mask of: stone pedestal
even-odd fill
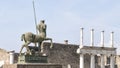
[[[58,64],[46,63],[27,63],[23,64],[7,64],[3,65],[3,68],[62,68],[62,65]]]
[[[41,56],[29,55],[20,55],[18,58],[18,63],[47,63],[47,56]]]

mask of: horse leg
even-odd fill
[[[31,42],[27,42],[25,46],[27,51],[31,56],[32,54],[28,46]]]
[[[26,44],[22,45],[22,47],[20,51],[20,54],[18,55],[21,55],[22,51],[25,46],[25,45]]]
[[[41,46],[42,42],[39,42],[38,45],[38,51],[41,52]]]
[[[51,44],[50,48],[54,47],[53,46],[52,38],[46,38],[43,40],[50,40]]]
[[[36,42],[34,43],[35,47],[37,47],[37,43]]]
[[[44,48],[43,43],[45,42],[42,42],[41,45],[41,53],[43,53]]]

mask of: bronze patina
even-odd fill
[[[26,48],[27,52],[27,54],[32,55],[32,53],[28,46],[30,43],[38,43],[39,45],[38,46],[38,50],[39,52],[43,52],[43,41],[46,40],[50,40],[51,41],[51,45],[50,48],[52,48],[53,47],[52,38],[50,38],[46,37],[46,33],[47,25],[46,25],[44,20],[41,20],[39,24],[37,25],[37,29],[39,32],[39,34],[36,34],[29,32],[22,34],[21,39],[21,40],[25,42],[22,46],[20,52],[20,56],[22,53],[22,51],[24,47]]]

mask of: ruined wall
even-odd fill
[[[50,49],[50,43],[45,43],[44,46],[44,50],[45,48],[44,52],[48,54],[48,62],[51,63],[58,63],[63,65],[63,68],[67,68],[68,64],[72,65],[71,66],[71,68],[79,68],[79,63],[80,65],[79,60],[79,54],[76,53],[76,51],[79,47],[79,45],[64,44],[55,43],[54,42],[53,47],[54,48]],[[84,57],[85,61],[84,59],[85,65],[84,63],[85,68],[90,68],[90,58],[91,58],[89,54],[85,54]],[[98,61],[96,61],[96,68],[100,68],[99,64],[99,59],[101,58],[97,57],[95,58],[98,59]]]
[[[51,63],[59,63],[63,65],[63,68],[68,68],[66,67],[70,64],[72,68],[79,68],[79,56],[76,52],[76,51],[78,47],[78,46],[64,44],[60,44],[56,43],[53,44],[53,48],[51,49],[49,48],[50,44],[48,43],[47,42],[44,46],[45,51],[44,52],[48,54],[48,62]]]
[[[76,52],[76,50],[77,50],[79,46],[77,45],[63,44],[54,43],[53,47],[54,48],[50,49],[50,43],[45,43],[44,46],[44,50],[45,48],[44,52],[48,54],[48,62],[51,63],[59,63],[63,65],[63,68],[67,68],[67,65],[70,64],[71,66],[71,68],[79,68],[79,63],[80,65],[79,60],[79,56]],[[85,65],[84,63],[85,68],[90,68],[90,63],[91,59],[90,61],[91,57],[90,54],[86,54],[84,55],[84,59]],[[95,58],[95,68],[102,68],[100,67],[101,61],[101,57],[96,55]],[[115,68],[119,68],[120,66],[120,65],[119,61],[120,61],[120,56],[119,58],[117,56],[117,58],[118,60],[116,61],[118,65],[119,66],[115,66]],[[106,65],[105,67],[108,68],[110,67]],[[110,61],[109,62],[110,64]]]
[[[3,60],[5,64],[9,64],[9,54],[6,50],[2,49],[0,49],[0,61],[3,62]]]
[[[115,67],[120,68],[120,55],[119,55],[117,56],[116,57],[116,63],[114,63],[118,66]]]

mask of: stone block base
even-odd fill
[[[62,68],[62,65],[58,64],[46,63],[28,63],[24,64],[7,64],[3,65],[3,68]]]
[[[20,55],[18,58],[18,63],[47,63],[47,56],[41,56],[29,55]]]

